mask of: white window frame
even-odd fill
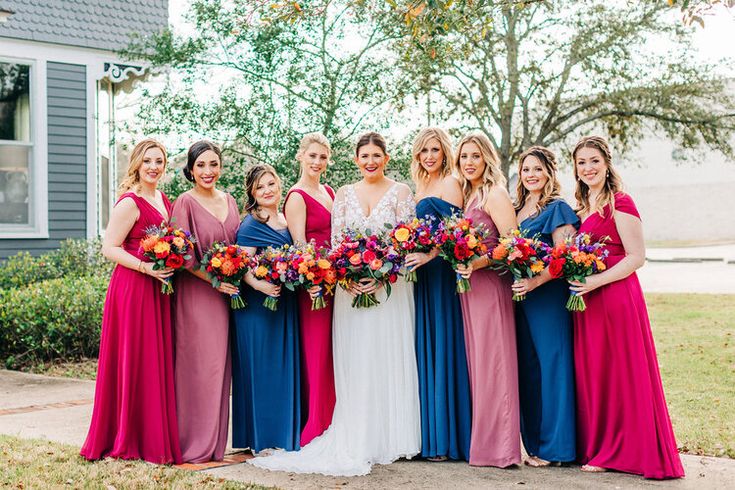
[[[0,62],[29,65],[29,93],[31,126],[30,131],[30,143],[19,142],[4,140],[3,143],[12,144],[30,147],[29,176],[29,224],[25,225],[4,224],[0,223],[0,239],[49,238],[48,223],[48,169],[46,87],[46,64],[37,59],[12,57],[1,55]]]

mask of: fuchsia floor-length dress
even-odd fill
[[[666,404],[645,300],[636,274],[632,273],[628,277],[601,287],[585,295],[586,310],[574,315],[574,350],[577,398],[578,459],[585,464],[641,475],[647,478],[661,479],[682,477],[684,474]],[[590,233],[595,241],[606,235],[610,237],[606,244],[610,254],[607,261],[608,267],[613,267],[625,257],[625,251],[608,204],[603,211],[604,217],[595,212],[583,222],[579,231]],[[640,217],[630,195],[617,193],[614,205],[616,211]]]
[[[119,265],[113,270],[104,307],[94,405],[90,428],[80,454],[87,459],[94,460],[109,457],[128,459],[141,459],[157,464],[181,462],[174,389],[174,368],[170,297],[161,293],[161,283],[152,277]],[[138,245],[148,227],[160,225],[165,219],[158,210],[144,199],[128,191],[120,197],[134,200],[141,214],[122,244],[123,248],[134,256],[144,260]],[[171,203],[163,196],[167,211],[171,212]]]
[[[469,461],[470,465],[504,467],[521,463],[520,432],[520,414],[515,322],[510,284],[512,279],[488,268],[472,272],[470,279],[471,291],[459,295],[462,308],[472,400],[472,425]],[[465,216],[486,227],[488,235],[484,242],[490,251],[497,244],[499,233],[492,219],[483,209],[471,204],[465,212]]]
[[[302,377],[301,381],[302,399],[302,421],[305,420],[301,436],[301,447],[305,446],[314,438],[322,434],[331,424],[335,401],[335,392],[332,349],[332,331],[333,297],[327,296],[327,306],[321,310],[311,311],[311,299],[308,293],[302,290],[298,294],[298,303],[300,323],[302,363]],[[301,189],[292,189],[287,196],[286,201],[294,191],[303,197],[307,210],[305,235],[307,240],[315,240],[317,247],[329,247],[331,227],[331,213],[318,201]],[[324,186],[333,200],[334,192],[329,186]]]
[[[213,288],[211,284],[187,272],[180,272],[176,276],[174,314],[176,367],[175,375],[177,411],[182,457],[185,462],[197,463],[223,460],[227,441],[230,401],[231,361],[229,343],[230,310],[228,297]],[[234,198],[228,195],[228,213],[223,222],[213,215],[192,196],[186,193],[180,196],[173,205],[172,218],[174,225],[190,231],[196,239],[193,255],[186,267],[198,267],[200,260],[214,242],[235,243],[239,222],[239,212]]]

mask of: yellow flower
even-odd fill
[[[268,274],[268,270],[265,266],[261,265],[256,268],[255,272],[255,276],[258,277],[264,277]]]
[[[395,233],[395,237],[398,242],[403,242],[407,240],[409,238],[410,234],[409,230],[406,228],[399,228]]]
[[[467,241],[467,245],[470,249],[474,249],[477,246],[478,242],[475,236],[474,235],[470,235],[466,237]]]
[[[544,263],[539,261],[540,262],[535,262],[530,266],[531,270],[533,273],[537,273],[541,272],[545,268]]]
[[[154,247],[154,252],[157,254],[164,254],[169,252],[170,250],[170,246],[168,242],[163,241],[159,241]]]
[[[176,247],[180,248],[184,247],[185,243],[184,239],[178,236],[177,236],[173,239],[173,243]]]
[[[606,270],[606,264],[602,261],[598,259],[596,261],[598,271],[602,271]]]
[[[216,268],[220,267],[222,264],[221,260],[217,257],[213,257],[211,260],[211,265]]]
[[[330,268],[331,267],[331,263],[328,260],[324,259],[319,259],[317,262],[318,267],[325,270]]]

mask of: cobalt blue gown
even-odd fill
[[[297,300],[294,293],[283,287],[276,311],[271,311],[262,305],[266,295],[248,286],[243,282],[241,286],[241,292],[247,304],[246,308],[233,311],[234,321],[233,344],[233,393],[233,447],[250,449],[255,452],[268,448],[281,448],[292,451],[300,448],[300,374],[299,325]],[[249,215],[242,221],[237,236],[237,244],[260,249],[269,246],[279,247],[293,242],[287,229],[276,230]]]
[[[575,401],[573,339],[572,317],[565,307],[569,294],[568,284],[561,278],[549,282],[528,293],[525,300],[516,303],[516,318],[522,441],[528,454],[549,461],[572,462],[576,458]],[[578,228],[579,219],[570,206],[561,198],[551,202],[538,213],[527,218],[520,223],[520,229],[526,231],[529,238],[539,233],[539,238],[549,245],[553,245],[552,234],[558,227],[570,224]]]
[[[447,262],[438,257],[417,269],[417,281],[414,289],[416,313],[416,352],[418,371],[421,417],[422,457],[446,457],[457,460],[465,460],[469,457],[471,428],[471,397],[461,308],[456,286],[456,274]],[[427,197],[417,202],[416,215],[420,218],[430,215],[440,220],[444,217],[462,213],[461,209],[437,197]]]

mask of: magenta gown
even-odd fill
[[[585,295],[586,310],[574,314],[574,353],[576,377],[578,458],[581,463],[641,475],[647,478],[661,479],[682,477],[684,474],[666,404],[645,300],[636,274],[632,273],[625,278],[601,287]],[[595,212],[582,223],[579,233],[590,233],[595,240],[607,235],[611,239],[606,242],[609,253],[607,264],[611,268],[625,257],[625,251],[608,204],[604,209],[604,218]],[[619,192],[615,197],[615,211],[640,217],[630,196]]]
[[[176,370],[175,379],[178,423],[183,461],[197,463],[223,459],[227,443],[231,374],[231,362],[229,346],[229,326],[230,314],[228,297],[213,288],[211,284],[187,272],[181,272],[176,276],[174,313]],[[214,242],[234,243],[239,225],[239,212],[234,198],[228,195],[228,213],[223,223],[189,194],[182,194],[173,205],[172,222],[177,226],[190,231],[196,239],[193,256],[186,267],[197,267],[203,255]]]
[[[472,422],[469,465],[505,467],[521,463],[520,432],[520,411],[515,322],[510,278],[488,268],[473,272],[470,278],[471,291],[459,295],[462,309],[472,401]],[[490,251],[498,243],[498,230],[491,218],[483,209],[470,205],[464,214],[476,224],[483,224],[488,233],[485,243]]]
[[[331,328],[332,324],[333,301],[331,297],[327,297],[327,307],[316,311],[311,311],[311,299],[308,293],[302,290],[298,294],[298,302],[300,325],[302,369],[301,383],[302,401],[302,422],[306,419],[301,435],[301,447],[305,446],[314,438],[322,434],[331,424],[335,401],[335,391],[333,365]],[[297,192],[304,198],[307,213],[305,234],[307,240],[315,240],[317,247],[329,247],[331,224],[331,213],[318,201],[301,189],[292,189],[287,196],[286,201],[293,192]],[[325,186],[330,196],[334,199],[334,192],[329,186]]]
[[[90,461],[108,457],[127,459],[141,459],[154,463],[181,463],[181,457],[175,405],[173,347],[170,297],[161,293],[161,283],[152,277],[117,264],[112,274],[104,306],[94,404],[90,428],[80,454]],[[144,199],[128,191],[120,199],[131,197],[135,202],[141,214],[121,246],[128,252],[145,261],[138,246],[148,227],[160,225],[164,218],[158,210]],[[163,196],[167,211],[171,213],[171,203]]]

